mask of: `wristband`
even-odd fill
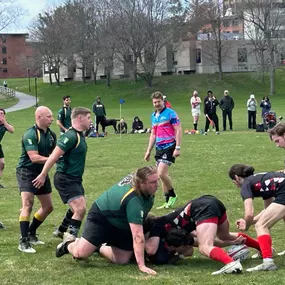
[[[180,150],[182,148],[180,146],[176,146],[175,148],[176,150]]]

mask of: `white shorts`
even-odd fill
[[[198,110],[192,109],[192,114],[193,118],[195,116],[200,116],[201,112],[200,114],[200,110]]]

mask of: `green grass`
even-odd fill
[[[65,83],[60,88],[39,82],[38,89],[40,104],[50,106],[55,116],[62,103],[61,98],[67,94],[72,96],[72,106],[84,106],[90,108],[97,95],[101,96],[107,110],[107,117],[119,118],[119,98],[125,99],[126,103],[122,105],[122,113],[130,128],[134,115],[141,117],[147,128],[152,110],[150,95],[154,90],[160,90],[165,93],[180,117],[184,129],[192,129],[192,120],[189,104],[191,93],[196,88],[203,98],[208,89],[212,89],[219,99],[222,95],[224,89],[228,89],[237,104],[233,114],[234,131],[222,133],[217,137],[212,131],[208,136],[194,135],[183,135],[181,156],[171,168],[170,173],[179,199],[178,206],[183,204],[188,200],[204,194],[213,194],[222,200],[228,208],[228,215],[232,225],[231,229],[235,230],[234,221],[243,216],[243,204],[238,192],[228,177],[227,172],[231,165],[239,162],[251,164],[259,171],[277,170],[283,168],[283,150],[275,147],[266,134],[247,130],[247,119],[246,102],[250,93],[254,93],[259,101],[267,94],[268,84],[263,85],[252,79],[252,74],[227,74],[223,82],[217,81],[215,75],[201,75],[163,77],[155,79],[153,88],[146,88],[143,82],[113,81],[111,88],[106,88],[104,81],[95,86],[91,83]],[[17,250],[19,234],[18,216],[21,205],[15,174],[15,169],[21,150],[20,145],[21,137],[25,130],[34,123],[34,107],[26,110],[11,113],[7,115],[7,120],[15,126],[15,134],[6,134],[2,142],[6,163],[2,181],[6,188],[0,191],[0,219],[6,226],[5,230],[0,231],[0,243],[1,285],[12,284],[68,284],[72,285],[85,284],[250,284],[283,284],[285,276],[285,259],[281,257],[275,258],[280,270],[275,272],[211,277],[211,272],[220,269],[222,265],[203,257],[195,250],[194,257],[186,259],[177,266],[151,266],[159,273],[156,277],[147,276],[139,272],[136,265],[119,266],[108,263],[105,259],[94,256],[87,261],[76,262],[68,255],[57,260],[54,253],[59,240],[52,237],[52,232],[61,220],[67,208],[63,205],[55,188],[53,193],[54,211],[39,229],[40,238],[45,241],[46,245],[37,247],[37,254],[31,255],[21,253]],[[105,138],[88,138],[88,154],[84,179],[88,208],[98,196],[121,178],[136,168],[148,164],[142,160],[148,143],[148,134],[118,136],[111,134]],[[281,221],[272,229],[273,243],[278,251],[284,250],[284,226]],[[272,108],[280,115],[285,115],[285,101],[281,95],[271,96]],[[19,91],[28,92],[28,79],[16,80],[9,79],[9,87],[18,87]],[[277,77],[277,94],[285,94],[284,79],[280,73]],[[160,205],[164,199],[160,189],[156,197],[155,206]],[[261,261],[246,260],[243,264],[247,268]],[[256,211],[261,209],[262,201],[255,199]],[[152,211],[156,214],[166,214],[168,210]],[[205,120],[201,117],[199,129],[204,126]],[[51,128],[60,133],[55,122]],[[255,236],[254,230],[250,229],[250,234]],[[33,85],[31,94],[35,94]],[[37,201],[34,210],[39,206]],[[112,133],[111,126],[108,131]]]

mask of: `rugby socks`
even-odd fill
[[[197,123],[194,123],[194,130],[197,130]]]
[[[63,233],[66,232],[71,222],[72,217],[73,215],[73,211],[72,213],[71,209],[68,209],[64,218],[61,225],[59,226],[58,230]]]
[[[260,250],[264,261],[265,258],[266,259],[272,259],[272,240],[270,235],[269,234],[265,234],[258,237],[258,241],[260,246]]]
[[[41,225],[44,220],[43,216],[42,218],[38,213],[35,213],[33,220],[30,226],[28,231],[31,235],[35,235],[36,233],[37,228]]]
[[[24,238],[28,238],[29,227],[30,221],[29,223],[30,217],[28,216],[29,217],[21,216],[19,218],[20,225],[21,237]]]
[[[239,232],[238,235],[238,237],[241,236],[245,237],[246,239],[244,243],[246,245],[249,247],[254,248],[260,251],[260,246],[258,240],[254,239],[251,237],[243,233]]]
[[[167,203],[169,199],[171,197],[176,197],[176,195],[173,188],[169,190],[167,191],[169,192],[165,193],[165,197]]]
[[[226,264],[230,263],[234,261],[224,250],[218,247],[214,247],[211,251],[210,254],[210,258],[216,261]]]
[[[75,236],[76,238],[77,236],[79,231],[82,223],[82,221],[71,219],[71,221],[69,227],[69,233]]]

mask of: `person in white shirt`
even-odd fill
[[[256,118],[257,102],[253,93],[252,95],[251,93],[250,97],[247,102],[248,118],[248,129],[256,129]]]
[[[193,95],[190,100],[191,109],[193,118],[194,130],[197,130],[197,127],[200,114],[200,108],[201,100],[199,96],[198,98],[198,92],[194,90]]]

